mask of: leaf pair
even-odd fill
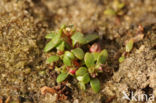
[[[90,81],[90,77],[88,73],[87,68],[83,67],[80,67],[76,72],[76,77],[79,82],[79,85],[80,89],[85,90],[86,86],[85,88],[85,84],[89,83]]]
[[[44,52],[47,52],[54,48],[60,43],[61,39],[61,33],[55,34],[55,33],[51,36],[52,38],[46,45],[44,49]],[[49,37],[50,39],[50,36]]]
[[[108,54],[107,50],[103,49],[105,50],[103,50],[99,53],[86,53],[84,59],[86,65],[91,73],[93,73],[96,65],[98,65],[105,64],[108,56]]]
[[[83,45],[88,43],[92,41],[97,39],[98,37],[98,35],[94,34],[85,35],[85,37],[82,33],[78,32],[75,32],[71,38],[72,40],[72,44],[74,47],[76,43]]]
[[[76,59],[75,58],[75,57],[72,52],[66,51],[63,58],[63,63],[68,66],[71,66],[72,64],[72,60]]]
[[[97,78],[91,79],[88,73],[87,68],[83,67],[80,67],[76,72],[77,80],[79,81],[79,85],[82,90],[85,90],[85,83],[86,85],[89,81],[90,83],[90,84],[92,88],[96,93],[99,92],[100,88],[100,82]]]
[[[83,83],[86,84],[90,81],[90,77],[87,71],[87,68],[83,67],[81,67],[76,71],[76,75],[77,79],[78,80]]]
[[[51,39],[46,45],[44,49],[44,52],[47,52],[56,47],[62,40],[61,39],[63,38],[61,38],[63,30],[63,29],[67,26],[63,25],[62,26],[57,32],[53,31],[49,34],[45,36],[47,37],[44,38],[49,39]],[[59,49],[63,49],[63,45],[65,44],[61,43],[60,47],[57,48]]]
[[[84,58],[84,52],[81,48],[77,48],[70,51],[75,55],[76,59],[77,57],[80,61],[81,60]]]
[[[47,52],[56,47],[57,47],[57,50],[64,51],[65,46],[67,46],[67,44],[65,40],[66,40],[66,37],[61,38],[62,34],[62,32],[65,27],[63,26],[58,32],[54,32],[54,31],[47,35],[46,36],[47,39],[51,39],[47,44],[44,49],[45,52]],[[98,37],[98,35],[94,34],[85,35],[85,37],[82,33],[78,32],[76,32],[72,35],[71,40],[72,38],[72,44],[74,47],[77,42],[79,44],[82,45],[86,44],[92,41],[97,39]]]
[[[71,50],[71,53],[70,51],[66,51],[64,55],[63,61],[65,65],[70,66],[72,65],[72,61],[73,59],[74,61],[75,57],[80,60],[82,60],[84,57],[84,53],[82,49],[81,48],[78,48]]]
[[[103,50],[99,53],[99,54],[97,58],[97,64],[105,64],[108,57],[108,53],[106,49],[105,49]]]

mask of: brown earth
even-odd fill
[[[68,103],[136,103],[133,101],[122,100],[122,92],[124,91],[129,94],[132,90],[136,94],[154,94],[156,98],[156,25],[156,0],[121,0],[125,5],[122,15],[114,16],[105,15],[104,12],[107,8],[116,8],[113,1],[107,0],[0,0],[0,98],[5,101],[10,96],[10,103],[61,103],[59,102]],[[79,89],[76,84],[76,80],[70,80],[66,85],[71,93],[67,100],[57,101],[57,94],[50,94],[42,95],[40,91],[40,87],[46,86],[53,87],[57,85],[56,80],[56,73],[49,68],[45,63],[46,55],[43,50],[46,41],[44,37],[49,31],[57,29],[61,24],[74,24],[78,29],[84,33],[96,33],[100,35],[102,39],[100,41],[103,47],[107,49],[109,53],[109,57],[108,64],[109,66],[104,74],[100,75],[101,83],[101,90],[98,94],[93,93],[89,86],[87,87],[87,91],[84,92]],[[128,39],[137,35],[139,25],[143,25],[144,29],[143,33],[145,38],[135,44],[133,49],[127,56],[124,62],[118,64],[118,59],[123,51],[125,42]]]

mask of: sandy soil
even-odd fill
[[[111,8],[116,9],[113,1],[107,0],[0,0],[0,97],[4,102],[9,96],[10,98],[9,103],[81,103],[136,103],[133,101],[123,100],[122,97],[123,96],[122,92],[125,91],[129,97],[131,96],[130,92],[134,91],[134,94],[152,94],[156,97],[156,32],[156,0],[120,0],[126,5],[122,11],[122,15],[114,16],[105,15],[104,12],[107,8]],[[66,86],[68,87],[71,92],[67,100],[58,101],[55,94],[50,94],[42,95],[40,91],[40,87],[46,86],[53,87],[58,85],[55,80],[57,74],[45,64],[46,54],[42,51],[47,41],[45,40],[44,36],[52,30],[55,30],[63,24],[74,24],[78,29],[84,33],[90,33],[95,32],[101,36],[102,40],[100,41],[103,47],[107,49],[109,53],[108,68],[105,73],[100,76],[102,88],[98,94],[93,93],[89,86],[88,87],[87,91],[83,92],[77,86],[75,80],[69,81]],[[145,38],[135,44],[133,50],[129,53],[124,62],[120,63],[119,64],[118,59],[123,51],[125,42],[128,39],[137,35],[139,25],[142,25],[144,29],[143,33]]]

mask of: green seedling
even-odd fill
[[[115,0],[113,3],[114,9],[118,11],[124,8],[125,6],[125,4],[124,3],[120,3],[119,0]]]
[[[131,52],[132,48],[133,50],[134,41],[135,40],[131,39],[127,41],[125,47],[125,51],[119,59],[119,63],[123,62],[125,59],[125,53],[127,53]]]
[[[98,74],[96,73],[102,70],[98,70],[102,68],[102,64],[103,66],[105,64],[108,57],[108,53],[107,50],[103,49],[105,50],[100,51],[102,52],[96,53],[86,53],[84,58],[85,62],[85,63],[88,68],[89,74],[90,72],[92,76],[92,74]]]
[[[134,42],[131,38],[126,44],[125,48],[126,52],[130,52],[132,50]]]
[[[125,60],[125,56],[121,56],[119,59],[119,63],[123,62]]]
[[[112,9],[109,8],[105,10],[104,13],[106,15],[112,15],[110,16],[116,15],[116,11]]]
[[[115,0],[113,3],[112,7],[110,9],[110,7],[105,10],[104,13],[106,15],[114,16],[115,15],[123,15],[123,11],[122,11],[125,6],[125,4],[123,3],[121,3],[117,0]]]
[[[50,34],[46,35],[46,37],[45,38],[49,40],[49,41],[45,47],[44,50],[46,52],[53,52],[51,56],[47,59],[47,63],[51,64],[52,63],[57,62],[56,66],[55,64],[55,71],[59,74],[56,80],[58,84],[64,81],[70,74],[72,78],[73,77],[75,77],[77,79],[80,89],[85,90],[86,88],[86,84],[90,83],[92,89],[97,93],[100,89],[100,82],[98,79],[98,74],[103,72],[102,69],[104,64],[106,64],[106,61],[108,57],[108,53],[106,49],[102,50],[101,49],[97,52],[89,52],[89,48],[81,49],[84,47],[82,46],[87,47],[88,43],[92,43],[94,41],[99,38],[98,35],[94,34],[90,34],[84,35],[83,33],[79,32],[77,32],[75,28],[72,27],[74,26],[69,26],[63,25],[59,30],[51,32]],[[60,65],[57,66],[57,64],[58,64]],[[55,52],[55,56],[54,54]]]

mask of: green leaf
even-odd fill
[[[75,56],[76,57],[81,60],[84,58],[84,52],[81,48],[77,48],[75,49],[74,49],[71,51]]]
[[[91,53],[93,54],[95,61],[96,61],[100,53],[96,52]]]
[[[55,48],[60,51],[64,51],[65,46],[65,42],[63,41]]]
[[[116,15],[116,12],[112,9],[106,9],[104,12],[105,15],[112,15],[110,16]]]
[[[125,46],[126,52],[130,52],[132,50],[134,42],[131,38],[126,44],[126,48]]]
[[[80,67],[76,72],[76,76],[83,76],[86,72],[87,74],[87,68],[83,67]]]
[[[77,80],[85,84],[88,84],[86,83],[90,82],[90,77],[88,73],[86,73],[82,76],[77,76]]]
[[[89,68],[94,66],[95,65],[94,60],[94,58],[93,54],[90,53],[86,53],[84,58],[86,66]]]
[[[78,84],[80,89],[82,90],[86,90],[86,87],[84,83],[83,82],[79,82]]]
[[[125,60],[125,56],[121,56],[119,59],[119,61],[120,63],[124,61]]]
[[[57,55],[53,56],[52,56],[47,59],[47,62],[50,63],[57,62],[59,60],[59,56],[55,56]]]
[[[90,77],[88,73],[86,73],[83,77],[82,83],[83,82],[84,84],[88,84],[86,83],[90,82]]]
[[[73,46],[75,46],[76,43],[83,44],[85,42],[83,34],[79,32],[75,32],[72,36],[72,38],[71,36]]]
[[[119,10],[125,7],[125,4],[123,3],[119,3],[118,6],[118,10]]]
[[[84,39],[85,39],[83,44],[86,44],[99,38],[99,36],[95,34],[89,34],[85,36]]]
[[[114,4],[115,6],[118,11],[122,9],[124,6],[125,8],[125,4],[123,3],[121,3],[117,0],[116,0],[113,2],[113,6]]]
[[[58,43],[59,45],[60,40],[61,42],[60,36],[61,38],[61,33],[59,33],[53,37],[51,41],[47,43],[44,49],[44,52],[47,52],[54,48]]]
[[[96,78],[92,79],[90,81],[91,88],[92,88],[94,92],[98,93],[100,89],[100,81]]]
[[[76,58],[75,57],[72,52],[66,51],[64,55],[65,56],[72,60]]]
[[[68,66],[71,66],[72,64],[72,60],[76,58],[74,56],[71,52],[67,51],[66,51],[63,58],[63,63]]]
[[[65,80],[68,76],[68,74],[63,72],[64,73],[59,74],[56,81],[58,82],[56,83],[59,83]]]
[[[60,29],[62,30],[66,28],[66,25],[65,24],[61,25],[61,28]]]
[[[73,46],[77,43],[78,43],[82,45],[86,44],[94,40],[96,40],[99,36],[95,34],[89,34],[84,36],[82,33],[78,32],[75,32],[77,33],[74,33],[72,37],[71,36]]]
[[[106,61],[108,57],[108,53],[106,49],[105,49],[101,51],[99,55],[97,60],[97,64],[104,64]]]
[[[44,49],[44,52],[47,52],[52,49],[57,45],[53,44],[53,40],[52,40],[50,41],[46,44],[46,45]]]
[[[55,31],[52,31],[52,32],[46,35],[45,38],[47,39],[51,39],[56,35],[57,35]]]
[[[71,66],[72,64],[72,62],[70,58],[66,56],[64,56],[63,59],[63,63],[68,66]]]
[[[78,76],[76,77],[78,81],[83,81],[83,76]]]

